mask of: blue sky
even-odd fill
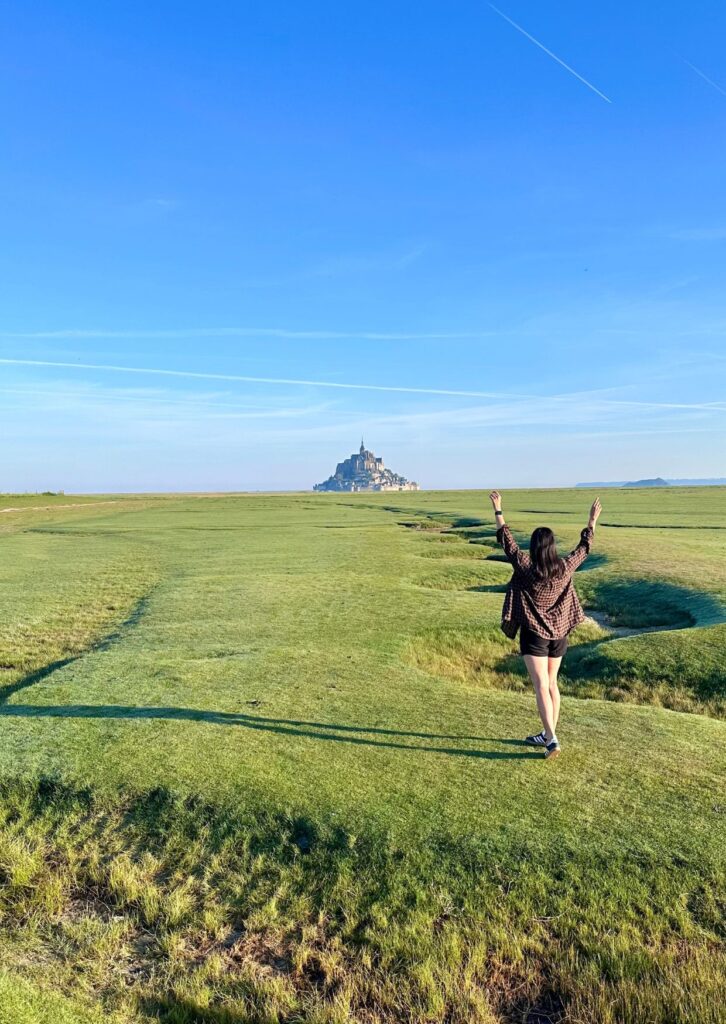
[[[717,2],[595,5],[570,2],[376,2],[95,4],[41,2],[4,8],[0,52],[0,207],[0,413],[2,490],[275,489],[310,487],[364,439],[392,468],[430,487],[548,486],[589,479],[726,476],[726,192],[726,8]]]

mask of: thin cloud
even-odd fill
[[[641,434],[654,436],[697,433],[722,435],[723,426],[716,422],[702,424],[692,416],[685,415],[675,422],[673,412],[666,418],[654,416],[654,410],[632,410],[643,415],[628,417],[631,426],[626,429],[617,429],[623,421],[622,411],[604,404],[596,407],[586,403],[555,407],[542,402],[505,404],[489,407],[480,406],[450,410],[446,412],[417,412],[392,415],[371,414],[340,418],[333,422],[322,422],[298,427],[294,430],[274,426],[263,433],[246,434],[246,440],[261,444],[285,444],[303,439],[308,444],[337,441],[343,436],[356,438],[363,434],[390,440],[397,446],[412,444],[418,446],[424,441],[433,450],[451,451],[453,447],[466,446],[474,431],[488,432],[506,422],[512,424],[507,429],[508,442],[530,444],[545,428],[551,441],[558,438],[577,439],[588,436],[603,438]]]
[[[709,77],[699,68],[683,57],[679,55],[681,60],[697,75],[713,88],[724,96],[726,96],[726,90]]]
[[[122,366],[118,365],[12,358],[0,358],[0,365],[78,370],[199,380],[210,380],[240,383],[327,388],[369,392],[397,393],[419,395],[483,398],[496,401],[511,400],[530,403],[539,402],[552,404],[567,403],[600,393],[602,389],[595,389],[591,392],[579,391],[571,394],[545,395],[453,389],[444,389],[288,378],[275,378],[169,369]],[[698,410],[709,412],[726,410],[726,403],[716,402],[693,403],[675,402],[659,402],[610,398],[602,401],[609,407]]]
[[[474,340],[489,337],[498,337],[507,332],[489,330],[458,332],[365,332],[305,330],[290,330],[282,328],[256,328],[240,326],[227,327],[132,330],[78,329],[74,328],[48,331],[20,332],[0,331],[0,338],[17,340],[112,339],[138,340],[143,339],[186,339],[220,337],[264,337],[297,340],[354,340],[387,341],[412,340],[416,341],[435,340]]]
[[[487,5],[498,15],[512,26],[530,41],[539,48],[597,95],[608,103],[612,103],[611,99],[598,89],[591,83],[529,33],[521,26],[496,7],[491,2]]]
[[[168,398],[155,391],[88,388],[83,391],[73,391],[65,389],[0,388],[0,394],[14,395],[23,398],[41,398],[48,403],[71,400],[80,408],[94,401],[106,409],[109,403],[143,405],[148,408],[167,407],[192,411],[224,410],[221,416],[237,419],[287,419],[329,413],[334,406],[333,402],[328,402],[305,406],[261,407],[246,403],[219,401],[212,394],[201,399]]]

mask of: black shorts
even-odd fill
[[[568,645],[568,636],[557,639],[549,639],[538,635],[529,628],[523,625],[520,630],[520,654],[527,655],[555,658],[564,656]]]

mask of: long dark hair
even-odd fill
[[[530,556],[532,565],[537,576],[544,580],[558,576],[562,571],[562,561],[557,552],[555,537],[553,531],[547,527],[539,527],[532,532],[530,543]]]

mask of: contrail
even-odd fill
[[[179,378],[265,384],[321,387],[354,390],[421,394],[498,399],[505,397],[527,399],[533,396],[495,392],[473,391],[408,387],[300,379],[257,377],[253,376],[155,368],[146,368],[115,365],[6,358],[0,358],[0,365],[11,365],[86,370],[144,375],[153,375]]]
[[[481,398],[496,400],[511,399],[531,402],[538,401],[557,403],[567,402],[584,395],[593,395],[609,389],[594,389],[589,392],[577,392],[554,395],[544,395],[452,389],[420,388],[407,386],[388,386],[371,384],[289,378],[274,378],[180,370],[60,361],[36,360],[13,358],[0,358],[0,365],[9,365],[97,371],[137,375],[148,375],[188,379],[223,381],[227,382],[316,387],[362,391]],[[609,405],[647,408],[688,409],[723,411],[726,407],[720,402],[694,403],[657,402],[621,399],[604,399],[603,403]]]
[[[710,78],[700,69],[685,58],[681,56],[680,59],[699,76],[711,86],[724,96],[726,96],[726,90],[719,85]]]
[[[608,97],[587,80],[530,34],[526,30],[491,3],[488,3],[491,9],[559,64],[596,94],[608,103],[613,103]]]

